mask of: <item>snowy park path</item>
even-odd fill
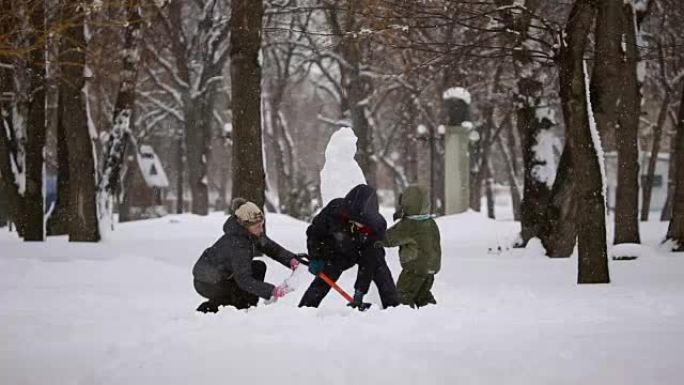
[[[214,315],[202,315],[193,310],[201,300],[193,291],[190,270],[201,251],[218,237],[225,216],[216,213],[204,218],[185,215],[122,225],[101,244],[70,244],[62,237],[40,244],[23,244],[3,228],[0,233],[0,384],[213,384],[244,381],[255,384],[418,384],[679,384],[684,372],[684,256],[664,252],[658,243],[667,223],[650,222],[642,227],[643,255],[635,261],[610,261],[612,285],[576,286],[576,258],[549,261],[535,242],[523,250],[507,250],[518,228],[513,222],[493,222],[474,213],[438,219],[443,239],[443,271],[437,276],[435,295],[440,305],[418,311],[406,308],[381,311],[374,288],[367,298],[376,305],[364,314],[345,308],[343,299],[332,291],[319,309],[297,309],[296,304],[311,278],[303,268],[294,275],[299,289],[274,304],[243,311],[225,309]],[[270,214],[269,236],[294,251],[304,251],[306,224],[287,217]],[[282,266],[269,262],[268,281],[278,283],[290,275]],[[396,279],[399,272],[396,249],[387,254]],[[356,274],[348,270],[339,283],[350,290]]]

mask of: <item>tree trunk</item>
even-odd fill
[[[31,26],[30,39],[30,45],[32,49],[29,60],[29,73],[31,92],[30,103],[27,123],[26,152],[26,184],[24,196],[23,222],[25,226],[24,241],[45,241],[44,220],[44,196],[43,192],[44,168],[44,154],[46,130],[46,70],[44,38],[46,33],[45,22],[45,4],[41,1],[35,1],[29,9]]]
[[[550,198],[550,188],[545,181],[538,180],[534,172],[534,168],[545,165],[545,160],[538,158],[534,149],[537,144],[538,137],[542,131],[548,129],[537,117],[536,110],[546,103],[542,102],[543,92],[543,83],[539,79],[535,70],[539,66],[535,62],[526,44],[528,36],[531,19],[527,11],[518,15],[514,15],[517,20],[515,27],[518,34],[513,59],[518,77],[515,100],[518,106],[516,112],[517,128],[522,142],[524,171],[524,189],[521,207],[521,242],[518,246],[525,246],[530,238],[538,236],[546,224],[546,207]],[[526,0],[524,7],[533,13],[538,7],[538,0]]]
[[[361,78],[360,73],[358,60],[355,60],[355,65],[353,73],[353,80],[349,87],[349,96],[351,108],[352,128],[358,139],[355,158],[364,174],[367,183],[372,186],[377,186],[376,182],[377,176],[377,162],[374,160],[373,133],[366,116],[366,109],[365,100],[369,94],[367,81]]]
[[[667,192],[665,204],[661,212],[660,221],[669,221],[672,216],[673,199],[676,185],[676,174],[677,166],[676,162],[677,158],[676,153],[677,148],[676,135],[676,129],[678,125],[678,121],[676,116],[668,110],[668,114],[675,130],[670,136],[670,144],[668,168]]]
[[[494,179],[490,164],[489,157],[486,157],[483,166],[485,167],[486,171],[484,178],[485,184],[485,193],[487,204],[487,214],[488,218],[495,219],[495,209],[494,184]]]
[[[199,215],[208,215],[209,210],[208,206],[209,202],[208,191],[207,168],[207,161],[209,154],[209,123],[208,119],[212,119],[208,111],[211,107],[211,99],[206,93],[194,100],[187,105],[185,116],[186,121],[185,146],[187,156],[188,180],[190,187],[192,201],[191,208],[191,213]]]
[[[284,142],[286,133],[279,115],[286,80],[279,77],[270,82],[269,99],[268,107],[270,130],[272,134],[272,139],[277,182],[276,184],[279,201],[279,210],[293,216],[297,216],[292,212],[291,197],[291,175],[292,171],[287,160],[287,156]]]
[[[112,128],[107,143],[101,179],[98,188],[100,211],[101,215],[111,217],[113,197],[118,194],[121,187],[121,171],[127,144],[129,140],[132,115],[135,103],[135,90],[140,54],[141,22],[140,5],[139,0],[126,0],[127,22],[124,35],[124,44],[122,52],[123,67],[121,71],[119,89],[114,107]]]
[[[504,146],[503,142],[500,141],[500,148],[508,166],[509,182],[511,186],[511,192],[513,216],[515,221],[520,221],[521,213],[520,207],[522,202],[521,190],[519,186],[518,177],[520,174],[518,158],[519,152],[519,147],[517,143],[515,132],[513,127],[512,117],[510,113],[504,122],[506,124],[507,142],[507,146]]]
[[[125,156],[123,171],[124,172],[123,179],[123,189],[119,206],[119,217],[118,221],[121,223],[131,221],[131,203],[129,191],[132,191],[133,173],[134,168],[138,167],[137,162],[134,156]]]
[[[24,218],[23,213],[23,207],[24,201],[22,196],[19,192],[18,186],[14,180],[14,175],[11,164],[12,164],[14,155],[12,153],[10,141],[6,134],[8,130],[0,130],[0,189],[2,189],[4,196],[7,200],[7,204],[9,212],[9,219],[16,225],[18,234],[23,237],[25,227],[23,223]],[[0,124],[7,124],[3,116]]]
[[[496,139],[499,150],[504,160],[506,167],[512,203],[513,215],[515,221],[520,221],[520,213],[519,209],[521,201],[520,190],[519,189],[512,158],[508,150],[503,143],[501,137],[497,137]]]
[[[0,187],[7,201],[9,220],[15,224],[19,235],[23,237],[24,231],[23,218],[23,197],[20,192],[18,183],[17,176],[12,169],[12,164],[17,165],[23,164],[17,160],[18,154],[16,150],[17,143],[13,141],[16,137],[15,130],[21,128],[13,126],[13,108],[17,101],[16,95],[15,98],[8,100],[0,98],[0,125],[5,129],[0,129]],[[16,94],[15,83],[15,70],[10,70],[6,68],[0,68],[0,93],[5,94]],[[0,1],[0,6],[6,7],[9,6],[5,1]],[[0,24],[0,28],[6,27],[6,25]]]
[[[546,208],[551,196],[551,191],[546,182],[538,179],[534,172],[535,168],[546,164],[538,159],[534,150],[539,134],[546,128],[542,128],[535,116],[536,106],[528,105],[521,108],[517,111],[518,130],[521,134],[523,145],[524,177],[523,198],[521,204],[521,230],[522,246],[526,245],[531,238],[540,236],[543,227],[547,225]],[[529,91],[522,91],[520,95],[527,95]],[[527,86],[521,86],[521,90],[525,90]]]
[[[620,84],[624,67],[623,58],[623,52],[621,47],[623,30],[622,17],[622,0],[605,0],[597,2],[598,20],[602,21],[596,25],[596,33],[595,62],[593,68],[591,86],[591,100],[597,127],[602,139],[602,144],[605,151],[612,151],[616,149],[615,134],[616,126],[618,122],[618,104],[622,90],[615,84]]]
[[[627,243],[640,243],[638,213],[639,174],[638,153],[638,133],[640,105],[639,83],[637,77],[637,67],[638,59],[635,16],[633,5],[624,5],[623,14],[623,22],[626,39],[625,60],[622,81],[620,107],[618,119],[620,130],[617,136],[618,160],[615,218],[615,231],[614,244]]]
[[[485,158],[483,152],[483,141],[482,138],[476,142],[472,141],[469,142],[469,171],[470,175],[469,180],[469,207],[472,211],[480,212],[481,210],[482,186],[486,171],[484,169]],[[487,130],[487,128],[483,128],[483,130]]]
[[[263,163],[261,117],[261,69],[258,59],[261,41],[261,32],[263,9],[263,1],[243,0],[237,0],[232,3],[231,18],[230,52],[231,60],[231,88],[233,135],[233,155],[232,159],[233,169],[232,197],[242,197],[253,202],[262,208],[265,200],[265,175]]]
[[[57,119],[56,126],[57,130],[57,161],[58,165],[57,178],[57,196],[54,208],[47,222],[47,235],[63,235],[68,234],[71,212],[69,205],[69,199],[70,195],[69,190],[70,184],[69,161],[68,148],[65,128],[62,122],[63,109],[61,105],[63,102],[64,95],[58,96]]]
[[[642,198],[641,221],[648,221],[650,211],[652,191],[654,180],[655,170],[659,154],[662,135],[662,129],[664,125],[671,100],[671,92],[666,90],[664,99],[661,105],[656,124],[653,131],[653,141],[646,176],[642,188]]]
[[[572,179],[583,182],[575,184],[574,189],[577,201],[578,261],[578,283],[609,283],[609,277],[606,246],[604,185],[601,169],[603,160],[598,157],[600,145],[598,134],[589,105],[590,107],[588,77],[583,58],[589,33],[594,17],[594,11],[591,0],[577,0],[574,4],[568,20],[566,38],[567,46],[563,43],[559,60],[561,64],[559,77],[561,94],[567,106],[564,110],[564,116],[568,133],[567,145],[573,156],[574,174]]]
[[[675,139],[676,146],[675,151],[671,153],[671,156],[676,156],[676,166],[675,189],[673,197],[673,206],[672,217],[669,224],[666,239],[673,241],[673,251],[684,251],[684,167],[679,166],[684,164],[684,88],[683,88],[680,101],[678,119],[676,129]]]
[[[184,155],[185,157],[183,133],[179,128],[179,132],[177,136],[177,142],[176,149],[177,147],[176,158],[176,170],[177,174],[176,187],[176,213],[181,215],[184,211]]]
[[[488,125],[491,123],[491,116],[493,109],[488,106],[485,110],[486,122],[479,132],[479,140],[476,141],[470,140],[468,144],[469,162],[469,171],[470,175],[469,180],[469,208],[477,212],[481,212],[482,185],[486,175],[485,164],[485,160],[484,148],[486,145],[487,136],[490,129]]]
[[[569,141],[570,130],[565,133],[568,138],[560,160],[552,191],[552,195],[547,210],[548,214],[548,227],[544,232],[542,240],[547,256],[551,258],[566,258],[572,256],[577,238],[577,200],[574,195],[576,187],[574,181],[575,170],[573,162],[572,146]],[[564,109],[564,116],[568,116],[571,112]],[[564,107],[569,104],[563,100]],[[568,94],[561,97],[566,98]]]
[[[61,85],[63,98],[62,109],[62,124],[64,125],[68,146],[70,185],[70,206],[71,214],[69,226],[69,241],[74,242],[96,242],[100,240],[96,199],[96,183],[94,149],[87,122],[86,101],[84,89],[85,85],[84,71],[86,63],[85,53],[87,44],[84,33],[84,12],[78,2],[65,2],[63,6],[63,24],[67,26],[62,43],[62,49],[61,56],[63,81]]]

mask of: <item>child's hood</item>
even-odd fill
[[[406,216],[425,214],[429,214],[430,208],[430,204],[427,193],[423,188],[417,185],[411,185],[406,188],[401,197],[400,207]]]

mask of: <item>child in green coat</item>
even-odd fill
[[[426,191],[417,185],[411,185],[400,195],[395,216],[400,221],[388,229],[382,243],[384,247],[394,247],[399,246],[399,254],[402,270],[397,283],[401,303],[414,307],[420,307],[437,303],[431,291],[434,281],[434,276],[439,272],[441,265],[441,251],[439,227],[429,214],[430,206]]]

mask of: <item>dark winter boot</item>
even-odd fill
[[[203,313],[214,313],[218,312],[219,308],[219,305],[215,302],[208,300],[199,305],[197,309],[196,310]]]

